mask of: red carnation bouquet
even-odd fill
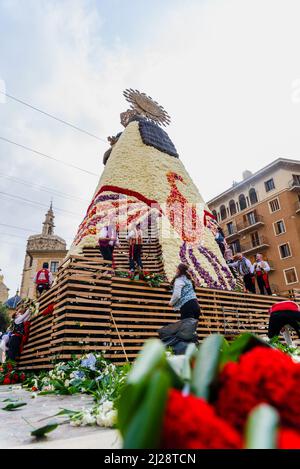
[[[16,363],[12,361],[8,361],[1,365],[0,370],[0,385],[8,385],[20,383],[24,382],[26,378],[25,373],[16,369]]]
[[[199,350],[193,345],[189,346],[184,357],[173,357],[169,359],[161,342],[155,339],[148,341],[135,362],[120,399],[118,411],[118,423],[126,449],[152,448],[179,449],[300,449],[300,364],[294,362],[291,356],[270,346],[260,339],[251,334],[243,334],[229,345],[222,335],[211,335],[203,341]]]

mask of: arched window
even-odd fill
[[[227,218],[227,216],[226,209],[224,205],[223,204],[220,208],[221,221],[222,220],[223,220]]]
[[[249,197],[251,205],[252,205],[258,202],[257,194],[255,189],[253,188],[251,188],[249,192]]]
[[[231,215],[237,214],[236,213],[236,205],[234,200],[230,200],[229,205],[230,216]]]
[[[246,198],[245,198],[244,194],[242,194],[239,196],[239,200],[240,210],[243,210],[247,208]]]
[[[213,214],[216,220],[217,220],[217,214],[216,210],[212,210],[212,214]]]

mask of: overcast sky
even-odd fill
[[[172,119],[168,132],[204,198],[209,199],[231,186],[233,180],[238,181],[244,169],[255,171],[278,157],[299,159],[300,153],[300,4],[299,0],[89,0],[0,0],[0,80],[6,92],[93,133],[103,139],[120,131],[119,114],[128,107],[121,93],[127,87],[136,88],[149,94],[165,107]],[[12,295],[20,283],[27,236],[40,232],[46,209],[50,202],[51,194],[37,189],[41,185],[51,189],[56,216],[56,232],[70,243],[82,218],[99,178],[31,153],[0,140],[0,266]],[[102,155],[107,148],[107,144],[50,119],[0,95],[0,136],[45,153],[99,175],[102,170]],[[58,190],[72,197],[58,197]],[[16,226],[24,230],[8,227],[2,224]]]

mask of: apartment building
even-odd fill
[[[253,174],[249,171],[243,172],[243,180],[238,183],[233,183],[232,187],[209,201],[208,206],[216,217],[226,236],[227,241],[234,253],[240,252],[253,261],[257,253],[262,253],[271,266],[270,279],[271,286],[275,292],[300,288],[300,161],[280,158]]]

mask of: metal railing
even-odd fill
[[[262,215],[254,214],[254,216],[248,218],[248,217],[241,223],[237,225],[238,232],[249,228],[260,223],[260,224],[264,224],[264,218]]]
[[[248,244],[241,245],[241,252],[245,252],[257,250],[270,246],[269,245],[268,239],[264,236],[259,236],[259,238],[254,240],[253,239],[251,243],[246,243]]]
[[[227,227],[225,230],[225,237],[228,238],[232,237],[233,236],[238,234],[238,230],[236,226],[233,226],[233,228],[229,230]]]
[[[291,189],[295,188],[299,188],[300,190],[300,178],[298,179],[294,179],[294,178],[290,180],[288,184],[289,188]]]

